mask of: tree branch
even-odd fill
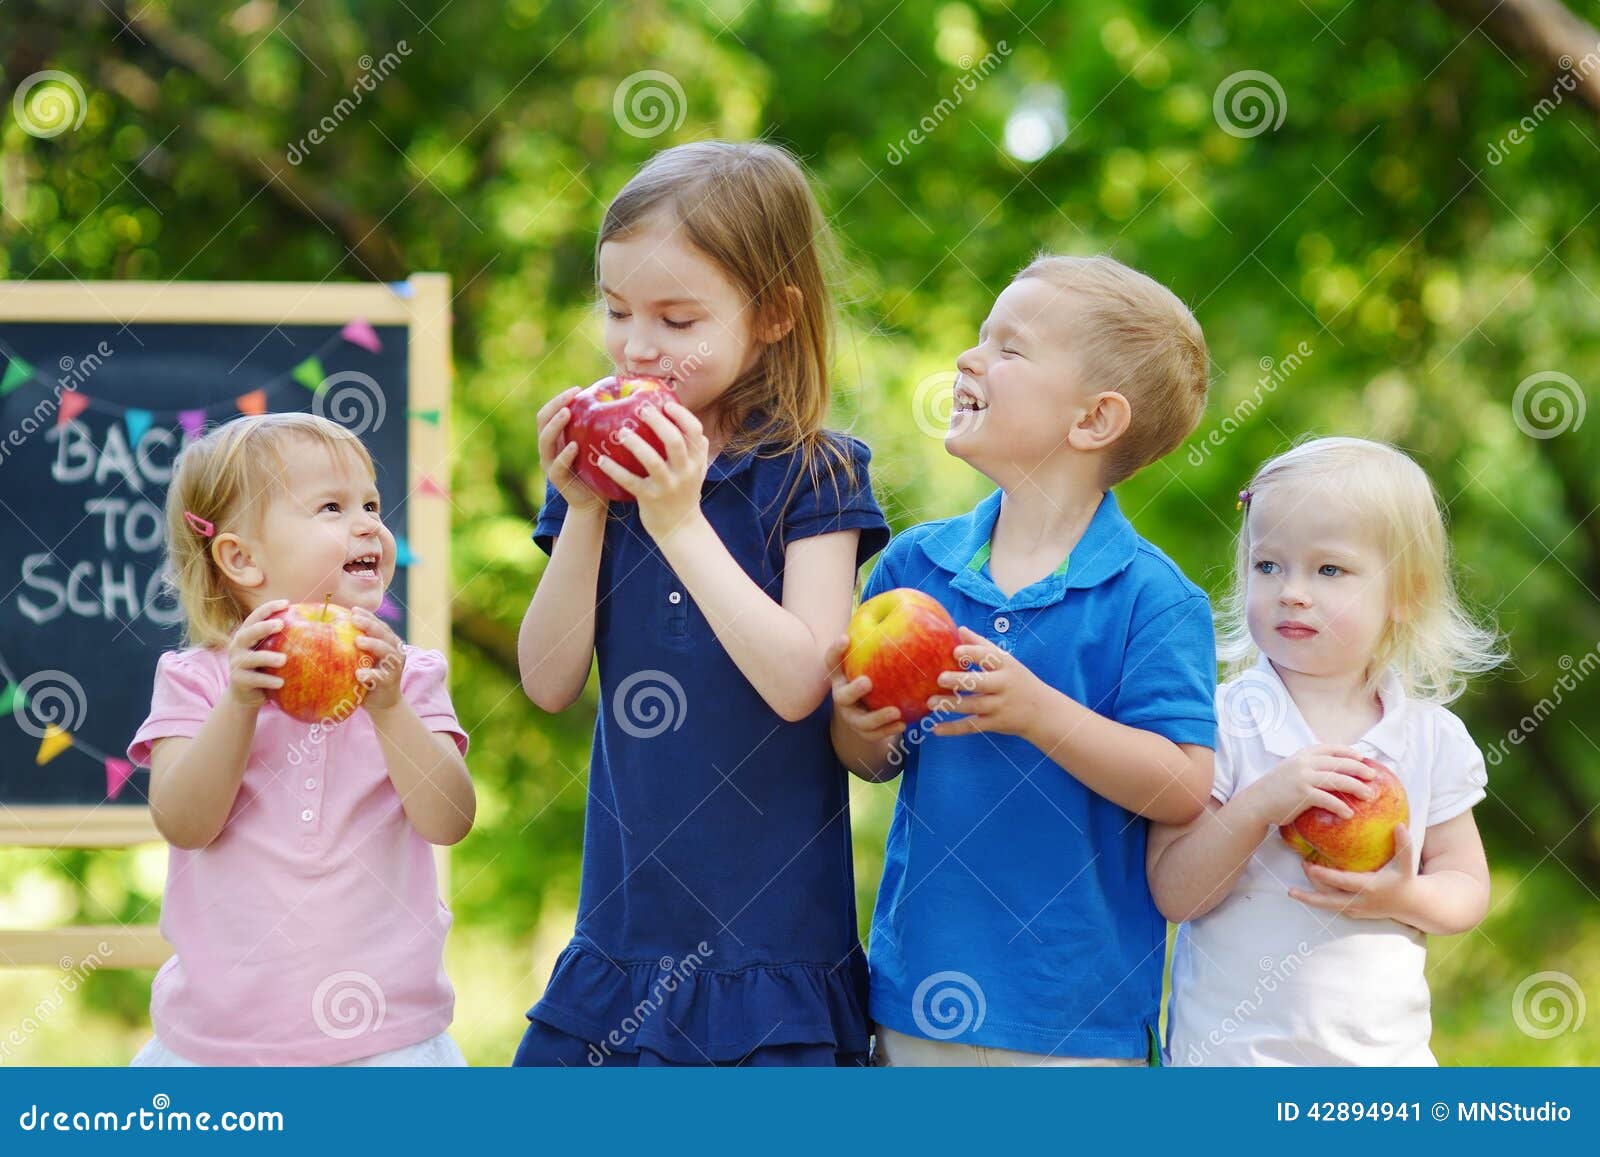
[[[1441,8],[1473,30],[1481,30],[1509,54],[1523,58],[1551,77],[1570,75],[1575,83],[1574,93],[1593,112],[1600,115],[1600,69],[1576,70],[1576,63],[1600,53],[1600,34],[1593,25],[1572,13],[1560,0],[1435,0]]]

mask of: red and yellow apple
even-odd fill
[[[646,408],[658,408],[676,396],[671,384],[660,378],[638,375],[605,376],[573,397],[567,406],[571,413],[565,435],[580,446],[572,469],[587,486],[609,501],[631,502],[635,499],[600,468],[599,459],[607,456],[632,473],[642,477],[645,472],[635,456],[621,441],[622,432],[632,429],[659,453],[666,453],[660,438],[642,418]]]
[[[366,688],[357,678],[356,670],[374,665],[371,656],[355,644],[361,633],[347,608],[327,603],[323,604],[294,604],[281,614],[282,629],[259,644],[258,649],[276,650],[287,656],[283,666],[262,669],[283,679],[283,686],[268,692],[267,698],[299,722],[336,724],[349,717],[365,698]]]
[[[897,588],[878,595],[861,604],[849,621],[848,646],[843,659],[844,674],[850,681],[864,675],[871,680],[871,688],[862,701],[870,711],[896,706],[904,723],[914,723],[930,713],[926,701],[935,695],[951,695],[955,692],[938,684],[939,674],[962,670],[953,652],[961,641],[955,622],[941,604],[931,596],[910,588]]]
[[[1320,807],[1309,808],[1279,830],[1283,839],[1309,862],[1347,871],[1361,872],[1376,871],[1388,863],[1395,854],[1395,827],[1409,823],[1409,806],[1404,786],[1395,774],[1374,760],[1362,758],[1377,773],[1369,783],[1377,792],[1371,800],[1364,800],[1343,792],[1333,793],[1353,810],[1354,814],[1349,820]]]

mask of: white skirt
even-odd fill
[[[446,1031],[426,1040],[370,1056],[346,1061],[330,1067],[465,1067],[467,1063],[459,1048]],[[130,1062],[130,1067],[204,1067],[175,1053],[157,1038],[153,1037]]]

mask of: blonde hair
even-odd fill
[[[1365,528],[1374,536],[1385,559],[1390,609],[1402,612],[1398,620],[1390,615],[1366,670],[1366,693],[1375,693],[1388,666],[1394,667],[1407,694],[1425,702],[1450,703],[1466,689],[1467,676],[1491,670],[1507,659],[1496,630],[1471,618],[1456,589],[1445,522],[1431,480],[1415,461],[1392,445],[1358,438],[1323,437],[1303,442],[1262,464],[1248,484],[1245,515],[1238,535],[1234,579],[1218,615],[1218,654],[1230,676],[1254,664],[1259,652],[1246,623],[1246,592],[1250,570],[1249,507],[1260,494],[1280,487],[1308,485],[1331,488],[1362,512]]]
[[[825,267],[834,263],[834,244],[809,184],[796,159],[784,148],[763,142],[735,143],[715,140],[684,144],[657,153],[624,186],[606,208],[595,253],[608,241],[624,238],[664,210],[692,245],[714,263],[746,295],[756,320],[786,318],[793,322],[785,336],[763,346],[756,365],[728,388],[718,403],[729,438],[725,448],[734,455],[775,443],[780,454],[799,449],[814,479],[823,463],[831,477],[836,466],[851,467],[849,452],[824,427],[829,406],[833,308]],[[798,290],[798,304],[789,289]]]
[[[1208,388],[1208,354],[1203,332],[1193,314],[1175,294],[1154,279],[1107,256],[1080,257],[1040,254],[1012,280],[1033,278],[1078,294],[1084,308],[1074,320],[1087,388],[1111,390],[1127,398],[1131,415],[1128,430],[1109,448],[1103,485],[1114,486],[1177,448],[1197,426],[1204,412]]]
[[[212,556],[214,537],[203,534],[185,519],[186,512],[213,525],[217,534],[254,530],[269,501],[282,490],[287,465],[283,448],[294,439],[308,439],[326,448],[331,454],[352,453],[368,473],[376,478],[371,456],[358,437],[333,421],[310,413],[294,412],[240,417],[215,428],[185,445],[176,459],[166,501],[167,585],[175,594],[185,614],[184,644],[209,648],[224,645],[249,611]]]

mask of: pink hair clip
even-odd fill
[[[215,536],[215,527],[213,523],[186,510],[183,516],[186,522],[202,536],[209,538]]]
[[[1236,510],[1243,509],[1249,502],[1251,498],[1251,491],[1246,487],[1238,492],[1238,500],[1236,503]]]

